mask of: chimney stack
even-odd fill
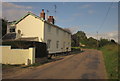
[[[53,24],[54,24],[54,20],[53,16],[49,16],[48,18],[48,22],[52,23]]]
[[[40,14],[40,18],[43,18],[45,21],[45,13],[43,8],[42,11]]]

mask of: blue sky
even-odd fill
[[[23,10],[24,13],[28,11],[30,11],[36,14],[37,15],[39,15],[42,9],[45,9],[45,13],[47,9],[49,11],[48,15],[52,15],[55,16],[54,10],[55,12],[54,5],[56,5],[57,6],[56,11],[56,22],[55,24],[59,26],[64,28],[68,28],[71,29],[72,32],[81,31],[87,32],[85,33],[89,36],[97,37],[96,36],[96,32],[98,31],[100,37],[114,38],[115,40],[117,39],[116,35],[118,30],[118,3],[116,2],[83,2],[14,2],[10,2],[5,5],[3,5],[3,14],[5,14],[4,10],[5,12],[6,10],[8,14],[7,8],[8,10],[9,9],[10,16],[8,18],[7,16],[9,15],[2,15],[4,16],[8,19],[11,20],[18,19],[22,16],[25,15],[22,12]],[[105,18],[107,12],[109,8],[110,6],[110,9],[108,15],[107,15],[105,23],[101,26],[102,23]],[[11,11],[10,12],[9,6],[13,7],[15,7],[11,9]],[[22,14],[18,13],[20,10]],[[14,17],[12,17],[12,14],[14,14]],[[112,5],[110,4],[112,3]],[[8,8],[7,7],[8,5]]]

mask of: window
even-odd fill
[[[47,47],[50,48],[51,42],[51,40],[47,40]]]
[[[56,41],[56,47],[58,50],[59,46],[59,41]]]
[[[48,32],[51,32],[51,27],[52,26],[48,25]]]
[[[15,28],[10,28],[10,32],[15,32]]]

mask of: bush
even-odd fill
[[[71,50],[74,51],[81,51],[81,48],[79,47],[71,47]]]

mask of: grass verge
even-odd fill
[[[103,53],[105,64],[108,78],[111,79],[118,79],[118,45],[112,44],[114,45],[107,45],[103,47],[100,49]]]

